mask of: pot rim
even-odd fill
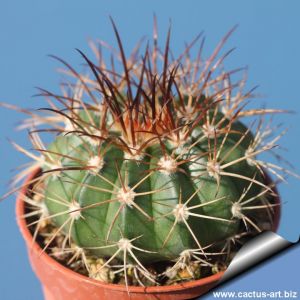
[[[200,286],[204,286],[219,281],[223,275],[224,271],[218,273],[207,277],[178,284],[163,286],[149,286],[145,287],[139,286],[128,286],[128,288],[124,285],[102,282],[88,277],[78,273],[66,267],[51,257],[46,252],[42,252],[42,250],[38,243],[34,241],[32,235],[27,226],[26,220],[23,216],[25,208],[25,203],[23,198],[26,194],[29,184],[28,184],[41,170],[37,169],[28,176],[23,187],[20,191],[17,197],[16,208],[17,223],[24,238],[29,251],[34,251],[43,261],[44,259],[46,265],[51,265],[59,272],[65,276],[72,277],[76,280],[88,283],[92,285],[114,290],[127,291],[134,293],[165,293],[194,288]],[[273,230],[276,231],[278,227],[280,216],[280,209],[277,209],[277,217],[273,225]],[[278,196],[277,202],[280,201]]]

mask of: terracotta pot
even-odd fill
[[[43,287],[45,300],[119,300],[123,299],[142,300],[148,299],[151,300],[170,300],[191,299],[199,296],[205,293],[216,285],[218,281],[222,276],[223,272],[198,280],[193,281],[170,286],[140,287],[129,287],[129,293],[124,285],[111,284],[103,283],[79,274],[65,267],[53,259],[44,252],[37,243],[33,243],[33,239],[31,234],[26,225],[26,221],[23,217],[25,206],[23,198],[27,191],[26,185],[21,191],[17,199],[16,208],[17,220],[22,234],[25,239],[32,268],[41,282]],[[275,213],[273,231],[276,231],[279,223],[280,213],[280,206],[275,206]],[[27,182],[36,176],[37,172],[28,177]],[[280,199],[277,199],[278,204]]]

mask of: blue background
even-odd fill
[[[30,97],[37,92],[33,87],[37,86],[56,91],[60,76],[54,70],[61,65],[46,56],[54,53],[79,67],[82,61],[73,48],[78,48],[88,52],[87,38],[100,38],[116,46],[116,43],[108,16],[112,16],[116,22],[128,53],[141,36],[151,37],[153,16],[154,11],[158,18],[160,41],[164,41],[170,18],[172,22],[172,33],[171,44],[176,53],[183,49],[184,42],[192,40],[203,29],[207,37],[206,46],[207,53],[213,49],[224,34],[235,24],[240,25],[224,49],[238,46],[225,65],[229,69],[249,65],[249,87],[260,84],[259,92],[264,95],[263,100],[255,100],[260,107],[264,102],[269,107],[290,109],[299,113],[300,107],[299,91],[300,83],[300,17],[300,2],[296,0],[246,0],[227,0],[143,1],[139,0],[123,1],[72,1],[54,0],[50,1],[30,0],[0,0],[0,100],[25,107],[37,107],[45,105],[43,100]],[[41,289],[38,281],[31,271],[23,242],[15,222],[14,207],[14,196],[0,203],[0,300],[37,300],[42,299]],[[286,255],[219,289],[232,291],[243,290],[261,290],[296,289],[295,272],[295,261],[299,255],[299,247]],[[12,174],[10,170],[27,161],[22,155],[14,151],[6,138],[12,139],[23,145],[29,147],[25,134],[14,130],[16,123],[22,119],[21,114],[0,108],[0,153],[2,170],[0,174],[1,194],[7,191],[7,184]],[[290,177],[289,184],[280,185],[280,193],[284,202],[282,219],[279,233],[288,240],[295,241],[299,237],[300,182]],[[283,152],[284,156],[296,166],[300,166],[300,138],[299,114],[278,116],[277,120],[290,128],[288,134],[283,138],[281,143],[288,151]]]

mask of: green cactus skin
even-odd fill
[[[171,260],[177,258],[183,250],[204,247],[238,234],[240,219],[232,213],[232,204],[240,199],[242,193],[250,183],[246,180],[227,176],[220,176],[219,184],[213,171],[208,172],[207,168],[209,144],[215,144],[219,150],[225,135],[221,134],[215,139],[207,136],[200,125],[193,132],[195,136],[187,140],[183,147],[178,147],[167,141],[163,146],[156,142],[146,148],[139,159],[126,159],[126,153],[118,146],[105,141],[94,147],[84,139],[72,134],[58,136],[48,150],[52,153],[60,153],[56,156],[52,154],[52,158],[58,159],[65,168],[73,167],[82,168],[85,161],[87,167],[92,158],[100,157],[99,169],[65,171],[47,180],[45,190],[47,208],[51,215],[61,214],[53,219],[58,227],[62,226],[72,218],[69,226],[64,226],[65,233],[71,232],[72,238],[77,244],[99,257],[110,257],[115,249],[104,247],[120,241],[123,236],[130,240],[139,237],[133,244],[152,253],[136,252],[136,256],[143,263],[153,263],[157,261]],[[227,135],[218,159],[223,164],[245,157],[245,153],[253,139],[251,134],[242,138],[246,128],[237,120],[232,125],[233,131]],[[223,170],[251,178],[258,172],[257,167],[249,165],[244,158],[243,160]],[[261,176],[255,176],[256,180],[263,185],[254,184],[247,195],[258,194],[264,184]],[[70,205],[63,205],[52,199],[65,199]],[[189,211],[179,207],[188,201],[186,208],[199,206]],[[123,188],[128,191],[137,185],[134,191],[123,193]],[[187,151],[200,137],[201,141]],[[190,212],[197,215],[185,215]],[[177,223],[173,225],[177,215]],[[118,256],[122,260],[122,253]],[[77,164],[80,159],[83,163]]]

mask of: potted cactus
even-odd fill
[[[69,75],[71,80],[63,83],[61,95],[41,89],[39,93],[47,99],[49,106],[38,111],[21,110],[31,116],[23,122],[22,128],[30,128],[29,137],[36,152],[31,152],[14,143],[17,149],[33,159],[33,163],[16,177],[15,184],[26,178],[26,182],[12,191],[19,191],[17,206],[18,222],[27,243],[33,268],[42,282],[46,299],[145,299],[188,299],[202,294],[216,283],[240,246],[250,238],[264,230],[276,230],[279,218],[279,202],[275,184],[291,172],[273,163],[266,162],[258,158],[259,154],[273,151],[282,133],[275,135],[271,124],[266,121],[267,115],[284,112],[270,109],[246,109],[249,99],[254,96],[252,91],[244,92],[245,78],[235,81],[231,78],[242,70],[224,71],[222,63],[230,51],[220,56],[221,49],[231,32],[227,34],[210,57],[204,61],[202,54],[203,41],[196,59],[191,59],[190,50],[201,37],[196,38],[179,57],[174,58],[169,48],[170,30],[163,51],[158,47],[156,26],[154,26],[154,43],[140,57],[138,46],[127,59],[118,32],[112,21],[120,52],[112,55],[110,68],[103,59],[102,48],[112,49],[104,43],[92,44],[98,61],[94,62],[78,49],[89,71],[81,74],[66,62],[56,57],[65,67],[64,73]],[[46,146],[40,136],[41,131],[55,133],[53,141]],[[241,120],[250,116],[251,123],[247,125]],[[273,174],[275,179],[271,180],[268,173]],[[123,69],[118,69],[120,61]]]

